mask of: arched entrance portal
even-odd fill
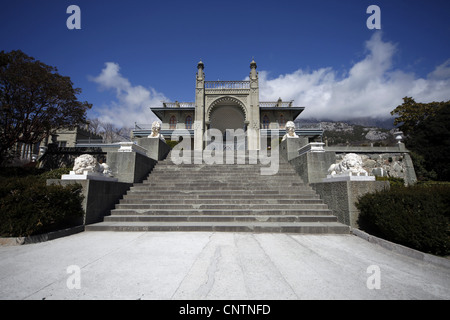
[[[238,106],[216,106],[211,113],[210,118],[210,128],[214,128],[220,130],[223,134],[226,129],[241,129],[245,130],[245,117],[243,113]]]
[[[211,110],[209,120],[209,128],[218,130],[222,133],[223,141],[223,149],[240,150],[246,150],[246,140],[245,133],[246,129],[245,120],[245,115],[242,109],[239,105],[215,105],[213,109]]]

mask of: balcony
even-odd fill
[[[163,102],[163,107],[166,108],[195,108],[195,103],[193,102],[180,102],[177,101],[173,102]]]
[[[261,108],[288,108],[293,106],[293,100],[284,102],[285,101],[278,100],[280,101],[268,102],[261,102],[260,100],[259,104]]]
[[[224,89],[228,90],[243,89],[250,89],[250,81],[205,81],[205,89],[218,89],[222,90]]]

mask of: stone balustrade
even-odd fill
[[[325,152],[324,148],[325,143],[317,142],[312,142],[298,149],[298,155],[302,155],[309,152]]]
[[[279,101],[270,102],[265,101],[261,102],[261,101],[259,102],[260,108],[273,108],[277,107],[286,108],[294,106],[292,105],[293,101],[285,101],[287,102]]]
[[[205,89],[250,89],[250,81],[205,81]]]
[[[193,102],[180,102],[177,101],[173,102],[163,102],[163,106],[166,108],[195,108],[195,103]]]

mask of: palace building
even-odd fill
[[[275,133],[282,137],[285,133],[285,125],[287,121],[294,121],[305,108],[296,106],[290,101],[284,101],[280,98],[276,101],[259,101],[259,82],[256,62],[252,60],[250,64],[249,81],[206,81],[205,66],[201,60],[197,65],[195,96],[195,102],[163,102],[161,106],[151,107],[151,109],[161,122],[161,134],[168,140],[182,132],[184,137],[188,133],[191,138],[193,150],[205,150],[205,132],[210,129],[219,129],[226,141],[226,129],[242,129],[245,135],[245,150],[259,150],[261,146],[261,139],[269,139],[271,134]],[[297,127],[296,134],[310,140],[321,136],[323,132],[320,128],[303,130]],[[150,132],[149,128],[142,128],[137,124],[132,136],[141,137],[147,136]]]

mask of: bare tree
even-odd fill
[[[88,122],[88,130],[97,135],[101,133],[101,121],[97,118],[93,118],[95,119],[89,119]]]
[[[89,130],[96,134],[101,135],[104,143],[112,143],[124,141],[129,141],[131,133],[131,128],[124,127],[120,128],[109,122],[104,122],[96,118],[88,120],[89,126]]]

